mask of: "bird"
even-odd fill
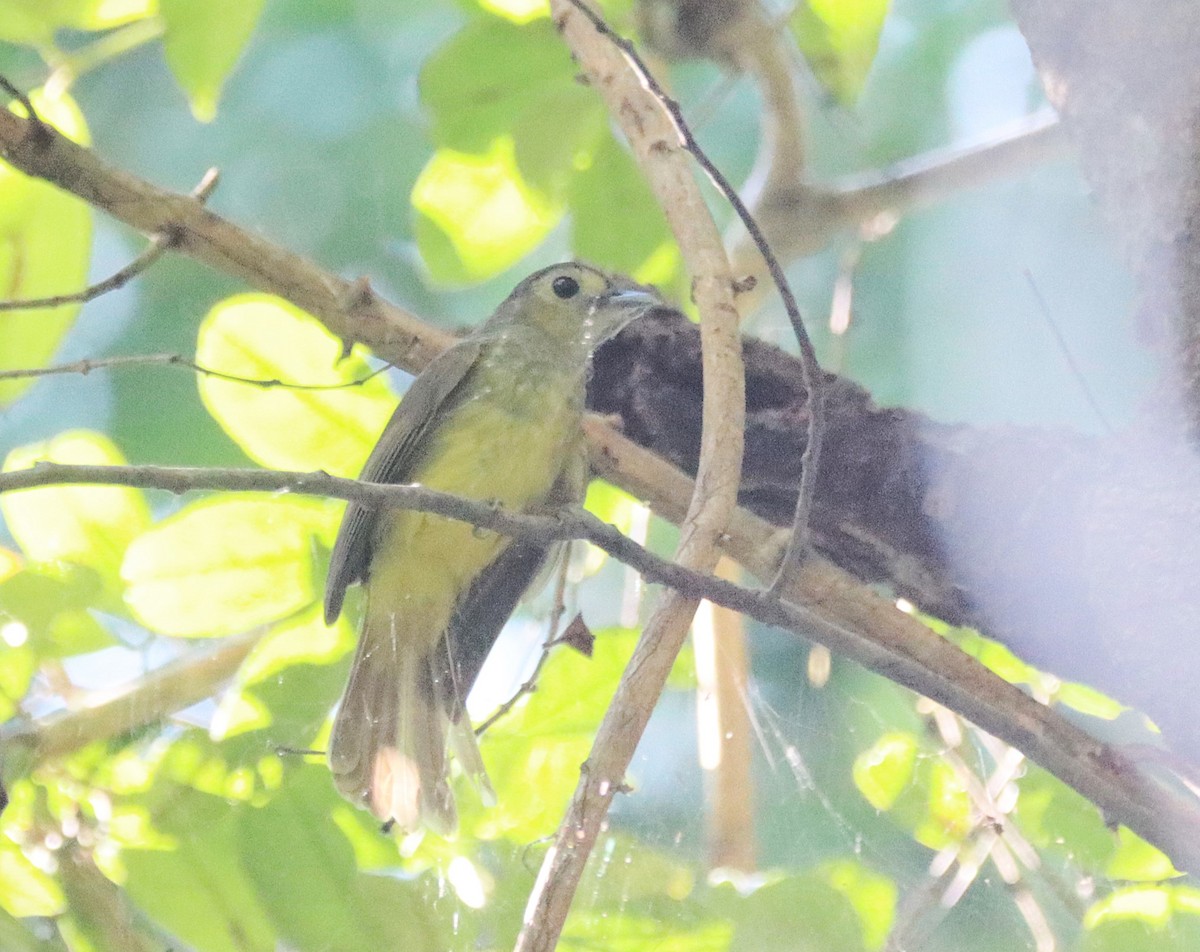
[[[453,834],[458,821],[450,780],[450,749],[487,802],[495,802],[465,707],[466,696],[509,615],[552,557],[549,546],[514,539],[438,515],[348,503],[330,558],[324,604],[325,621],[331,625],[340,615],[348,586],[361,582],[365,591],[359,637],[348,680],[334,719],[326,756],[336,788],[348,800],[371,811],[387,828]],[[582,425],[591,354],[631,321],[663,304],[654,290],[579,262],[564,262],[538,271],[521,281],[487,321],[433,360],[410,386],[367,460],[359,479],[373,483],[416,484],[518,512],[546,511],[581,502],[589,477]]]

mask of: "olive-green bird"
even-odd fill
[[[451,740],[463,769],[491,794],[463,702],[504,623],[547,559],[548,549],[433,515],[350,503],[332,554],[325,599],[326,621],[338,618],[347,586],[363,581],[366,595],[362,630],[349,679],[334,725],[327,755],[337,788],[346,798],[406,830],[423,826],[446,833],[457,825],[446,750]],[[365,465],[360,479],[380,483],[414,483],[519,512],[581,501],[588,476],[581,426],[590,356],[600,343],[661,302],[653,293],[627,280],[575,262],[540,270],[522,282],[482,326],[434,360],[409,388]]]

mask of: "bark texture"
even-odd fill
[[[1179,751],[1200,759],[1200,741],[1192,727],[1200,716],[1200,693],[1193,688],[1200,663],[1200,466],[1177,433],[1149,422],[1113,439],[1093,438],[1058,429],[949,426],[904,409],[880,407],[855,382],[829,375],[826,382],[828,423],[813,518],[816,546],[831,560],[865,580],[885,584],[932,614],[1000,639],[1027,660],[1065,679],[1083,681],[1149,713]],[[594,410],[621,416],[626,435],[694,472],[702,401],[698,330],[680,314],[663,311],[632,325],[597,355],[590,399]],[[790,524],[806,432],[806,401],[797,360],[764,342],[746,338],[747,428],[741,503],[778,525]]]

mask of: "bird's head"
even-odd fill
[[[550,340],[572,350],[582,350],[586,355],[638,317],[664,304],[656,292],[622,276],[608,274],[590,266],[575,262],[567,262],[546,268],[533,274],[520,283],[497,311],[492,321],[500,326],[517,324],[535,327]]]

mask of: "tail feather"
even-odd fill
[[[348,684],[335,720],[329,746],[329,763],[338,790],[348,799],[371,810],[381,821],[394,821],[401,829],[412,830],[422,826],[444,834],[454,831],[457,819],[449,781],[449,767],[446,754],[449,719],[433,675],[431,659],[409,632],[396,631],[398,618],[390,614],[378,619],[368,610]]]

